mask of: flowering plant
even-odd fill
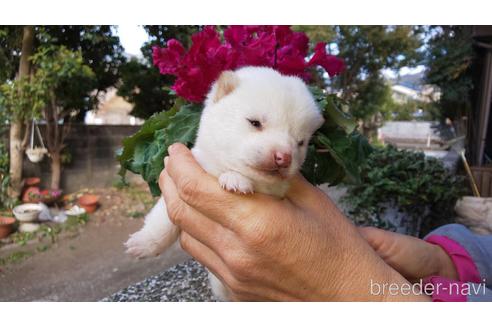
[[[155,195],[159,194],[157,180],[163,167],[163,159],[167,154],[167,147],[177,141],[192,146],[197,131],[202,103],[212,84],[224,70],[232,70],[245,66],[265,66],[274,68],[283,74],[299,76],[309,84],[317,66],[322,67],[332,77],[342,72],[346,68],[343,60],[326,52],[326,43],[319,43],[315,45],[313,53],[309,55],[309,39],[305,33],[293,31],[289,26],[231,26],[225,29],[222,36],[214,27],[207,26],[192,36],[192,45],[187,51],[178,40],[170,39],[165,48],[153,47],[153,62],[162,74],[174,75],[176,78],[169,91],[176,95],[175,105],[169,110],[156,114],[149,118],[137,133],[123,141],[123,147],[118,156],[121,166],[122,176],[128,170],[142,175]],[[313,183],[337,183],[347,178],[357,182],[359,178],[360,165],[370,150],[366,140],[357,132],[355,122],[338,108],[339,100],[318,87],[311,86],[311,90],[324,114],[326,122],[316,133],[311,142],[303,173]]]
[[[30,201],[41,202],[50,203],[54,201],[60,197],[62,193],[62,191],[57,189],[49,189],[40,191],[37,187],[33,187],[32,191],[28,191],[27,195],[28,195],[27,199]]]
[[[160,74],[170,74],[176,76],[175,82],[171,88],[179,96],[189,101],[202,103],[211,85],[219,76],[222,71],[235,69],[244,66],[262,66],[271,67],[286,75],[296,75],[309,82],[311,75],[305,69],[317,65],[322,66],[330,76],[338,75],[344,68],[344,62],[340,58],[326,53],[326,43],[318,43],[310,60],[305,61],[308,54],[309,40],[305,33],[292,31],[288,26],[231,26],[224,31],[224,41],[222,42],[218,32],[212,27],[208,26],[198,33],[192,36],[192,45],[187,53],[179,41],[172,39],[168,41],[166,48],[153,47],[153,64],[159,68]]]

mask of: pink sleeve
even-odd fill
[[[455,266],[458,275],[461,282],[467,282],[480,283],[481,281],[479,272],[475,263],[465,248],[455,241],[445,236],[437,235],[431,235],[425,240],[430,243],[440,246],[450,257]]]

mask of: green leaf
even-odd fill
[[[167,154],[167,150],[170,145],[176,142],[181,142],[191,148],[195,140],[201,113],[199,106],[191,104],[187,104],[183,105],[182,101],[177,101],[174,107],[169,111],[160,113],[149,118],[139,131],[131,137],[124,139],[123,144],[123,149],[117,157],[121,164],[120,174],[123,176],[126,170],[142,175],[143,179],[147,182],[153,195],[159,195],[158,179],[161,172],[164,167],[163,159]]]
[[[329,160],[336,163],[336,167],[333,162],[329,166],[324,164],[327,170],[334,170],[334,172],[324,171],[320,168],[316,170],[316,178],[310,179],[311,183],[322,183],[337,184],[344,179],[350,183],[360,183],[360,168],[367,158],[372,149],[366,138],[356,131],[348,134],[340,127],[331,127],[324,125],[321,129],[316,132],[313,138],[313,142],[317,148],[317,152],[324,152],[315,157],[315,161],[321,163],[325,160]]]
[[[335,127],[339,127],[343,128],[346,133],[352,133],[356,129],[357,123],[355,119],[348,114],[339,109],[339,107],[337,104],[339,101],[336,95],[328,95],[321,89],[317,87],[309,87],[314,96],[317,102],[319,107],[323,113],[326,121],[325,126]]]
[[[172,109],[166,112],[157,113],[151,116],[142,126],[138,132],[131,136],[124,139],[123,142],[123,146],[117,153],[117,158],[120,162],[121,166],[120,174],[124,174],[126,168],[127,169],[135,173],[139,173],[137,168],[142,163],[138,161],[141,157],[135,158],[136,153],[141,152],[144,145],[149,144],[153,141],[154,133],[158,130],[163,128],[169,124],[169,119],[177,113],[176,107],[173,107]]]
[[[309,145],[307,156],[302,169],[302,173],[305,178],[312,183],[315,184],[329,183],[331,185],[335,185],[341,182],[345,175],[343,168],[327,153],[320,153],[315,149],[314,145]]]

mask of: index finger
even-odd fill
[[[169,176],[175,184],[181,199],[186,203],[211,219],[232,230],[236,230],[237,224],[241,222],[241,218],[245,218],[255,207],[255,199],[263,197],[257,194],[251,195],[241,195],[226,191],[221,188],[216,178],[205,172],[195,159],[189,149],[185,146],[181,144],[173,144],[169,149],[169,157],[167,161],[166,170]]]

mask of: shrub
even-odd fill
[[[439,160],[432,158],[426,158],[422,152],[399,150],[392,146],[387,147],[375,149],[362,167],[361,174],[361,184],[349,186],[347,195],[344,201],[350,204],[351,209],[350,213],[363,225],[373,225],[385,228],[390,228],[382,217],[387,207],[397,207],[399,212],[406,214],[409,221],[404,223],[412,235],[423,236],[438,226],[452,222],[454,215],[454,207],[457,200],[467,193],[464,177],[453,174],[447,170]]]

